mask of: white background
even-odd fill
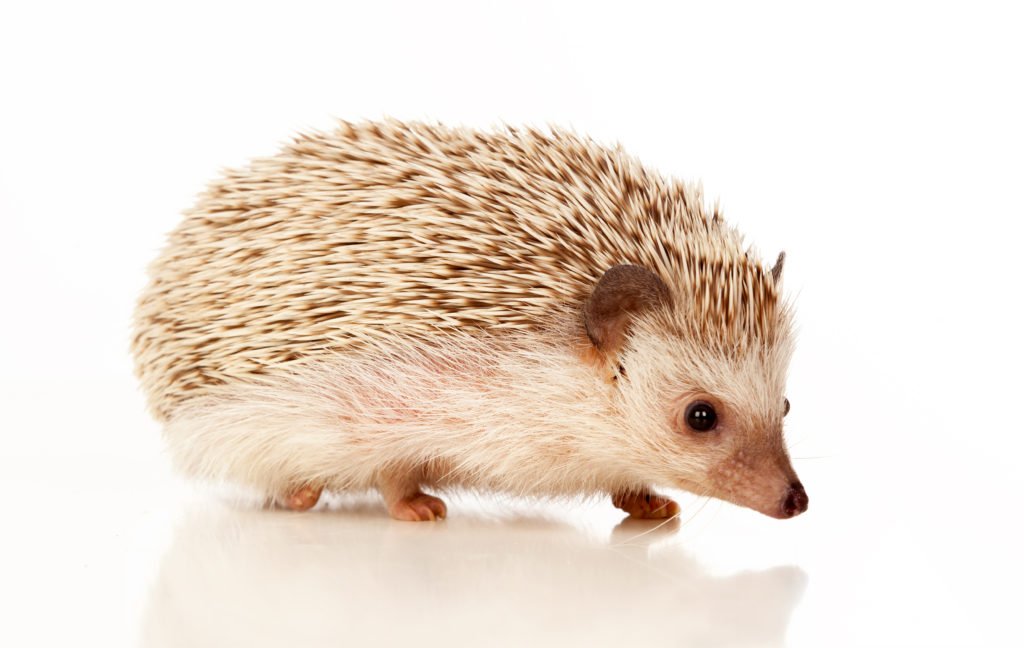
[[[1022,396],[1020,236],[1024,155],[1021,16],[1012,4],[807,4],[559,3],[261,4],[168,3],[162,8],[89,2],[4,4],[0,12],[0,426],[0,480],[5,494],[0,520],[0,645],[369,645],[403,638],[416,644],[794,646],[1020,646]],[[561,124],[623,146],[663,173],[697,180],[766,257],[787,250],[786,286],[797,299],[801,336],[791,372],[787,436],[812,502],[808,514],[785,523],[681,494],[682,524],[653,531],[625,524],[608,502],[529,503],[470,496],[450,502],[450,520],[435,526],[391,522],[373,500],[307,515],[239,510],[174,479],[134,381],[127,349],[133,300],[145,283],[145,267],[196,193],[223,168],[269,153],[300,129],[386,115],[484,127],[500,123]]]

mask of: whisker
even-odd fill
[[[657,525],[638,534],[624,541],[610,545],[614,547],[621,546],[628,546],[636,540],[646,535],[657,531],[667,524],[673,521],[681,518],[682,510],[671,517],[667,518]],[[698,506],[686,520],[680,523],[680,528],[690,523],[702,511],[713,498],[707,493],[711,492],[708,489],[705,493],[695,494],[698,498],[702,498],[703,502]]]
[[[703,501],[690,516],[686,521],[681,523],[681,528],[685,526],[694,520],[704,509],[713,498],[707,494],[697,495],[704,500]]]
[[[611,547],[630,546],[636,540],[650,533],[655,532],[667,524],[679,518],[681,513],[677,513],[672,516],[667,518],[655,526],[640,533],[624,541],[612,544]]]

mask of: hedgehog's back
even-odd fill
[[[178,402],[214,386],[273,371],[365,341],[400,336],[434,335],[443,330],[536,329],[558,305],[581,302],[603,271],[615,263],[637,263],[658,272],[674,290],[684,290],[693,281],[695,257],[712,261],[745,259],[740,236],[714,216],[705,216],[699,191],[648,172],[623,153],[566,133],[511,130],[489,133],[393,122],[344,125],[335,132],[302,136],[276,156],[261,160],[214,183],[171,235],[169,244],[151,269],[152,281],[139,302],[133,346],[137,367],[155,412],[166,419]]]

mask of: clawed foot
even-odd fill
[[[322,492],[322,488],[317,488],[309,486],[305,486],[284,496],[282,502],[284,506],[294,511],[306,511],[316,505]]]
[[[660,519],[673,517],[678,514],[680,510],[678,504],[670,499],[656,494],[627,492],[613,495],[613,505],[625,511],[633,518],[648,519]]]
[[[433,521],[446,518],[446,504],[439,498],[423,493],[415,493],[415,494],[402,498],[390,504],[388,508],[390,514],[394,519],[408,521]]]

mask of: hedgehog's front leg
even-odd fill
[[[660,519],[672,517],[678,514],[680,509],[677,503],[671,499],[658,495],[647,490],[627,491],[613,494],[612,499],[614,506],[627,512],[631,517],[645,519]]]
[[[434,521],[446,518],[447,511],[445,503],[439,498],[423,493],[419,486],[419,473],[415,473],[411,478],[409,474],[399,475],[395,474],[385,475],[378,480],[378,488],[384,499],[391,517],[398,520],[411,521]]]

